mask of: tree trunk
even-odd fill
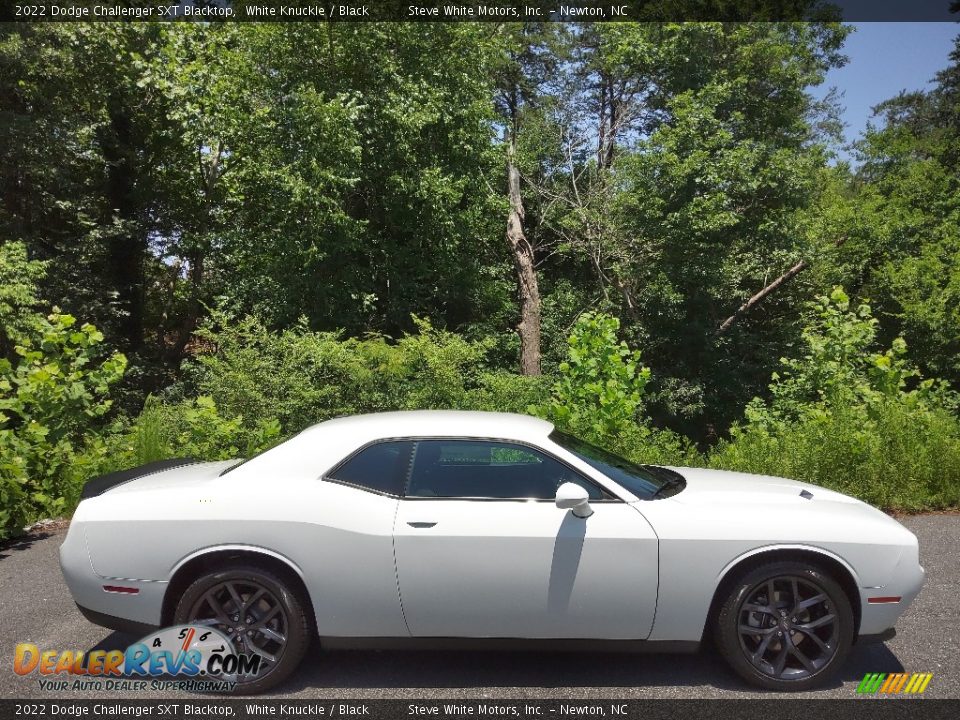
[[[132,122],[118,100],[114,99],[109,103],[110,130],[101,142],[102,152],[107,164],[106,192],[117,227],[107,239],[108,266],[107,272],[110,283],[124,312],[117,320],[117,326],[126,350],[137,351],[142,347],[144,338],[145,293],[144,262],[146,251],[146,238],[140,226],[135,191],[135,158]]]
[[[512,133],[508,145],[507,174],[509,206],[506,235],[511,248],[518,279],[518,297],[520,309],[520,321],[517,328],[520,340],[520,372],[524,375],[540,375],[541,369],[541,302],[535,268],[534,249],[524,234],[523,223],[525,215],[520,188],[520,174],[515,162],[515,140]]]
[[[190,298],[179,328],[177,340],[173,345],[170,357],[177,364],[185,358],[187,346],[192,338],[194,333],[198,327],[203,308],[199,294],[203,282],[205,269],[204,255],[200,251],[189,258],[188,280],[190,287]]]
[[[207,238],[212,222],[212,214],[217,202],[216,197],[217,184],[223,171],[222,161],[225,148],[222,139],[216,143],[217,151],[204,157],[202,143],[197,149],[199,185],[205,201],[196,220],[194,244],[194,250],[187,255],[189,267],[187,278],[189,285],[189,299],[179,328],[178,339],[172,346],[172,359],[178,363],[185,357],[186,349],[200,323],[203,307],[201,296],[205,277],[205,259],[208,252]]]

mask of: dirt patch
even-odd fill
[[[62,531],[67,529],[70,521],[66,518],[56,518],[54,519],[46,519],[40,520],[24,528],[24,535],[43,534],[51,534]]]

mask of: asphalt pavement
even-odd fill
[[[532,699],[602,699],[796,697],[752,690],[740,681],[711,649],[696,655],[471,651],[353,651],[312,652],[292,678],[266,697],[281,699]],[[898,637],[884,644],[855,647],[839,678],[821,689],[801,694],[806,698],[851,698],[866,672],[932,672],[934,676],[924,697],[960,699],[960,514],[931,514],[900,519],[919,536],[922,562],[927,572],[925,588],[898,623]],[[138,638],[92,626],[76,609],[60,574],[57,558],[63,530],[33,536],[0,549],[0,698],[149,698],[158,694],[55,692],[40,690],[36,674],[20,678],[13,671],[13,649],[18,642],[33,642],[43,649],[75,650],[122,649]]]

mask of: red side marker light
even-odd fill
[[[139,594],[139,589],[135,587],[122,586],[110,585],[104,585],[103,590],[107,592],[125,594]]]
[[[902,596],[880,596],[876,597],[868,597],[868,603],[873,604],[883,604],[898,603],[902,600]]]

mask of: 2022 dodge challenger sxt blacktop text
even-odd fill
[[[691,650],[711,638],[734,670],[756,686],[803,690],[821,682],[841,666],[853,643],[892,637],[895,622],[922,587],[917,538],[892,518],[858,500],[807,483],[730,472],[638,465],[569,436],[542,419],[502,413],[419,411],[357,416],[326,421],[245,462],[164,461],[89,481],[60,552],[63,574],[78,606],[88,618],[107,627],[137,632],[180,623],[216,627],[241,651],[262,656],[261,671],[237,684],[238,692],[254,693],[276,685],[295,669],[312,640],[323,647],[506,643],[573,648],[608,644],[640,649]]]

